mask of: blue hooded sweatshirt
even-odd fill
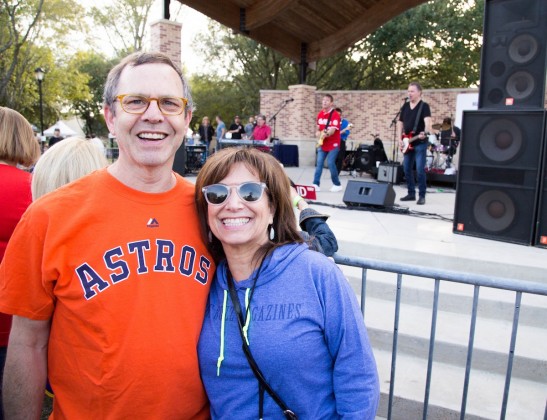
[[[269,384],[300,419],[374,419],[379,399],[379,386],[377,370],[362,316],[354,292],[338,267],[323,255],[310,249],[304,244],[292,244],[279,247],[264,261],[251,302],[246,334],[252,354]],[[258,384],[242,350],[242,341],[227,284],[227,262],[219,263],[211,289],[198,349],[201,374],[211,405],[212,419],[257,419],[259,409]],[[254,274],[248,279],[235,283],[242,311],[246,313]],[[264,402],[264,419],[284,419],[282,411],[266,392]]]

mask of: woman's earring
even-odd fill
[[[208,239],[209,243],[212,243],[213,240],[212,233],[209,229],[208,234]]]
[[[275,237],[275,233],[273,225],[274,224],[270,225],[269,230],[269,239],[273,241]]]

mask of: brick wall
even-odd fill
[[[289,91],[282,91],[260,90],[260,111],[270,118],[279,111],[275,119],[275,134],[283,143],[299,145],[300,165],[313,165],[315,157],[315,116],[320,111],[323,94],[328,93],[333,95],[336,105],[344,111],[344,117],[354,124],[350,138],[355,149],[360,143],[372,144],[373,138],[372,134],[378,134],[383,141],[388,157],[392,159],[392,148],[394,129],[390,125],[401,106],[406,95],[406,90],[388,91],[317,91],[315,87],[304,85],[289,86]],[[476,93],[478,89],[451,89],[423,90],[423,98],[431,107],[433,123],[441,123],[445,116],[455,116],[457,95],[461,93]],[[279,110],[290,97],[294,100]],[[274,125],[271,121],[272,131]]]
[[[151,51],[158,51],[167,54],[177,65],[181,66],[181,34],[182,24],[177,22],[162,19],[151,24],[150,28],[151,30]]]

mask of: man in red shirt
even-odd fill
[[[313,183],[316,191],[320,191],[320,180],[325,159],[327,159],[328,166],[331,174],[331,178],[333,185],[329,191],[336,192],[343,190],[340,182],[336,165],[336,161],[340,148],[340,123],[341,119],[339,113],[334,110],[332,94],[325,94],[322,100],[322,108],[317,117],[317,129],[316,136],[318,139],[317,160]]]
[[[252,138],[253,140],[264,141],[264,143],[269,143],[271,140],[271,129],[266,123],[266,117],[263,115],[259,115],[257,118],[257,124],[253,131]],[[269,151],[269,147],[265,146],[259,146],[258,149],[264,151]]]

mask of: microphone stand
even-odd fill
[[[284,100],[281,106],[268,121],[268,123],[271,123],[273,120],[273,131],[272,142],[276,137],[276,133],[275,135],[276,129],[276,117],[283,108],[290,102],[292,102],[292,100],[290,99],[288,100]]]
[[[405,97],[405,100],[403,104],[397,112],[390,124],[389,128],[393,127],[392,153],[392,164],[394,164],[398,158],[397,135],[397,128],[396,124],[403,108],[407,101]],[[395,184],[395,168],[393,166],[391,176],[391,184]]]

